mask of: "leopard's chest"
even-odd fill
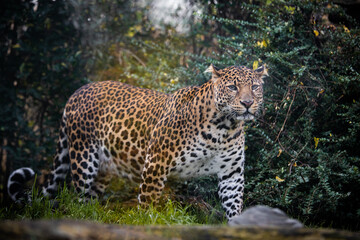
[[[195,138],[197,140],[188,144],[177,158],[175,158],[176,166],[171,171],[171,176],[185,179],[190,178],[208,175],[217,175],[220,173],[226,173],[237,169],[241,164],[242,166],[245,159],[244,152],[244,134],[236,136],[234,132],[231,136],[226,131],[222,131],[218,134],[213,134],[211,139],[209,135],[203,136],[204,134],[199,133],[200,135]]]

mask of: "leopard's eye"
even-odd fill
[[[253,91],[259,88],[259,85],[252,85],[252,87],[251,87]]]
[[[230,85],[226,86],[229,87],[227,88],[233,91],[237,91],[237,87],[234,85]]]

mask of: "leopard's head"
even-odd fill
[[[229,116],[237,120],[252,120],[258,113],[263,101],[263,79],[267,74],[266,65],[262,66],[255,70],[253,70],[243,66],[233,66],[222,69],[219,69],[212,65],[205,72],[212,72],[212,81],[214,88],[214,99],[217,110],[224,114]]]

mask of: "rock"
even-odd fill
[[[241,215],[233,217],[228,224],[231,226],[256,227],[269,228],[302,228],[303,226],[298,220],[292,219],[287,216],[284,212],[277,208],[272,208],[265,206],[260,205],[252,207],[245,210]]]

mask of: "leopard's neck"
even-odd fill
[[[211,80],[201,86],[197,92],[196,96],[194,99],[192,106],[196,117],[200,124],[207,125],[211,125],[216,126],[216,128],[220,130],[223,129],[230,131],[235,130],[242,128],[244,122],[236,119],[235,117],[228,114],[225,114],[217,109],[215,102],[214,95],[214,86]]]

